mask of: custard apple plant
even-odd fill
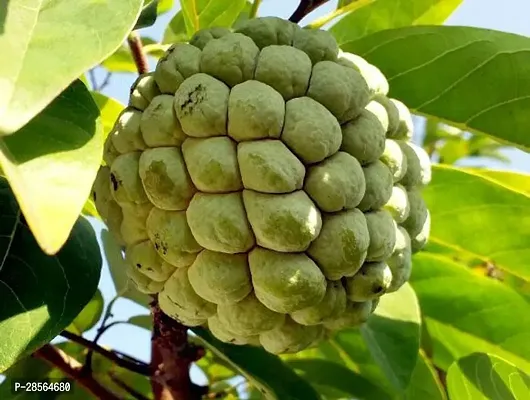
[[[464,159],[472,163],[477,156],[503,160],[507,145],[528,151],[528,38],[512,34],[476,28],[440,26],[462,2],[457,0],[417,1],[397,6],[390,0],[338,1],[329,15],[319,9],[327,1],[302,0],[291,15],[273,16],[261,11],[261,1],[117,0],[111,3],[59,1],[23,6],[9,2],[0,22],[0,52],[14,61],[0,70],[4,90],[0,95],[0,153],[4,255],[0,267],[0,399],[19,397],[21,381],[37,381],[60,398],[241,399],[460,399],[521,398],[530,391],[530,354],[528,350],[529,270],[528,174],[447,164]],[[150,362],[103,345],[102,335],[118,325],[151,330]],[[107,96],[115,72],[135,73],[123,104]],[[140,29],[160,23],[159,15],[174,12],[159,42]],[[114,304],[130,299],[146,311],[141,315],[120,315]],[[109,266],[116,294],[98,284],[103,263]],[[300,21],[317,8],[321,16],[304,26]],[[206,381],[199,383],[196,370],[201,369]],[[103,231],[98,242],[93,229]]]

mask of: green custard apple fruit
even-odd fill
[[[105,141],[102,164],[91,191],[98,212],[124,253],[126,274],[140,292],[157,297],[161,311],[185,326],[207,328],[220,342],[257,346],[275,354],[296,353],[331,338],[337,331],[362,326],[375,311],[381,297],[400,289],[411,278],[413,255],[427,245],[432,221],[421,191],[432,181],[431,160],[424,150],[412,142],[414,128],[412,116],[405,103],[389,96],[390,84],[380,69],[358,55],[341,50],[329,31],[306,29],[275,16],[240,21],[235,29],[214,26],[195,32],[188,42],[173,43],[159,60],[154,71],[139,76],[132,85],[127,106],[121,111]]]

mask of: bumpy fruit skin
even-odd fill
[[[329,31],[303,29],[276,16],[250,19],[234,30],[215,26],[198,32],[186,43],[175,43],[158,62],[155,71],[140,76],[132,85],[129,101],[105,141],[103,164],[94,183],[93,194],[98,213],[125,252],[127,275],[141,293],[158,295],[159,306],[167,315],[185,325],[206,327],[221,342],[262,347],[273,354],[297,353],[333,336],[339,330],[359,327],[368,320],[385,294],[401,289],[412,273],[412,255],[427,245],[432,221],[420,191],[431,182],[431,163],[425,151],[411,142],[413,131],[412,115],[404,103],[389,97],[389,84],[382,72],[359,56],[341,51]]]

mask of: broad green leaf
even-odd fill
[[[475,353],[460,359],[451,365],[448,371],[447,378],[447,383],[449,395],[452,400],[521,400],[527,398],[530,393],[530,377],[515,366],[500,358],[489,354],[479,353]]]
[[[0,213],[2,217],[0,251],[1,256],[0,269],[0,339],[0,373],[4,371],[18,359],[30,353],[51,340],[72,322],[94,295],[99,281],[102,261],[97,241],[92,227],[84,218],[80,218],[74,227],[67,242],[55,256],[48,256],[40,250],[20,211],[17,203],[5,179],[0,179]]]
[[[112,129],[120,113],[126,106],[122,104],[115,99],[104,95],[98,92],[93,91],[91,94],[100,111],[100,119],[102,123],[103,127],[103,136],[105,139]]]
[[[390,383],[399,391],[404,391],[408,385],[415,367],[420,345],[420,327],[421,323],[420,312],[416,296],[409,284],[405,284],[398,291],[382,296],[376,311],[360,329],[362,335],[374,359],[385,374]]]
[[[0,36],[0,53],[3,59],[10,61],[0,63],[0,135],[10,134],[18,130],[40,112],[73,81],[90,68],[96,65],[115,51],[125,39],[138,18],[143,0],[111,1],[77,0],[56,0],[52,1],[32,0],[10,0],[4,6],[2,28],[3,32]]]
[[[132,324],[150,331],[152,330],[153,324],[151,315],[135,315],[137,316],[133,316],[128,319],[128,323]]]
[[[0,385],[0,399],[11,399],[15,398],[13,390],[16,382],[21,382],[22,380],[38,382],[46,382],[50,379],[46,379],[52,369],[52,366],[42,361],[31,356],[28,356],[18,361],[3,373],[5,379]],[[21,390],[17,393],[16,400],[40,400],[42,397],[42,393],[34,392],[25,392]]]
[[[431,241],[453,249],[458,252],[466,253],[488,262],[521,278],[530,282],[530,216],[528,212],[530,205],[530,195],[516,191],[470,169],[463,169],[438,165],[433,168],[433,179],[430,185],[424,190],[423,194],[431,213]]]
[[[317,348],[313,348],[294,354],[282,355],[282,359],[289,363],[291,360],[308,359],[320,359],[337,364],[370,381],[373,385],[378,387],[389,396],[395,395],[395,391],[390,383],[374,359],[368,348],[366,343],[361,334],[359,329],[350,329],[341,331],[328,340],[321,342]]]
[[[434,367],[424,353],[420,352],[410,383],[403,397],[403,400],[446,400],[447,397]]]
[[[65,242],[89,195],[102,158],[103,146],[102,128],[99,119],[99,111],[85,85],[77,80],[30,122],[14,134],[0,138],[0,164],[16,196],[25,217],[41,248],[48,254],[55,254]]]
[[[158,11],[159,0],[146,0],[144,5],[133,29],[135,30],[151,26],[156,22]]]
[[[472,173],[494,181],[498,184],[519,193],[530,196],[530,174],[519,172],[504,170],[496,170],[481,168],[467,168]]]
[[[381,69],[389,81],[390,87],[389,95],[402,101],[416,113],[436,117],[463,130],[488,134],[504,142],[514,144],[530,150],[530,136],[527,131],[530,121],[530,115],[527,111],[530,106],[530,38],[504,32],[468,27],[444,26],[423,26],[396,29],[378,32],[355,41],[344,44],[343,49],[360,55]]]
[[[188,40],[197,30],[207,28],[212,26],[231,27],[244,9],[247,2],[246,0],[182,0],[181,3],[182,8],[170,22],[164,34],[163,43],[170,43]]]
[[[126,72],[137,73],[137,68],[128,45],[124,43],[111,55],[100,64],[110,72]],[[148,37],[141,37],[144,53],[149,57],[153,57],[156,59],[160,58],[168,48],[168,46],[159,43]]]
[[[217,340],[206,330],[202,328],[193,328],[192,330],[210,351],[217,357],[227,363],[260,390],[263,395],[268,399],[314,400],[319,400],[319,396],[313,388],[307,382],[302,379],[278,357],[271,354],[262,349],[256,347],[232,345],[223,343]]]
[[[396,2],[396,0],[378,0],[373,3],[350,13],[331,27],[330,31],[334,36],[340,45],[372,33],[388,29],[413,25],[419,25],[442,24],[462,2],[462,0],[410,0],[403,2]],[[340,1],[344,6],[353,2],[351,1]]]
[[[142,306],[147,307],[152,300],[152,298],[146,294],[140,292],[135,288],[133,283],[129,279],[127,275],[127,265],[120,247],[112,235],[108,230],[104,229],[101,232],[101,239],[105,256],[107,261],[116,292],[120,296],[128,299]]]
[[[411,283],[417,294],[427,327],[433,341],[434,363],[446,370],[454,360],[478,351],[497,355],[515,364],[526,372],[530,369],[530,332],[527,328],[530,324],[530,304],[512,289],[500,282],[490,278],[478,276],[465,266],[441,255],[423,252],[415,255]]]
[[[360,400],[390,400],[394,398],[381,388],[357,373],[340,364],[327,360],[314,358],[288,360],[287,364],[297,372],[302,378],[311,383],[320,394],[332,399],[354,398]]]
[[[104,300],[101,293],[99,289],[98,289],[91,300],[87,304],[74,320],[66,329],[71,332],[79,335],[95,326],[95,325],[99,320],[102,314],[104,306]]]

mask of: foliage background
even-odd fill
[[[525,0],[504,0],[501,8],[496,0],[464,0],[462,5],[450,16],[444,25],[463,25],[493,29],[530,36],[530,26],[525,16],[530,14],[530,3]],[[134,354],[142,360],[149,360],[150,352],[149,339],[150,335],[147,331],[140,328],[128,326],[116,326],[103,336],[101,343],[124,352]],[[515,170],[523,172],[530,172],[530,155],[518,149],[509,148],[501,151],[511,160],[509,164],[489,159],[477,158],[462,159],[458,164],[463,165],[480,165],[494,168]],[[124,103],[128,100],[128,89],[136,77],[136,73],[115,73],[107,87],[101,92]],[[298,0],[263,0],[259,10],[259,16],[274,15],[287,18],[298,5]],[[140,30],[143,36],[147,36],[159,41],[163,37],[164,29],[169,21],[179,9],[178,3],[169,14],[161,15],[154,26]],[[145,310],[127,299],[120,299],[115,305],[115,314],[117,319],[126,319],[130,316],[146,312]],[[105,262],[100,287],[107,302],[116,294]],[[309,21],[326,14],[336,8],[338,0],[334,0],[322,6],[306,17],[301,23]],[[416,118],[416,132],[422,134],[424,126],[424,119]],[[203,378],[202,374],[199,369],[194,369],[192,376],[200,383]],[[100,221],[94,220],[93,225],[99,235],[103,225]],[[99,82],[105,77],[104,69],[98,69],[96,72]],[[95,335],[95,328],[85,334],[89,339]],[[157,62],[151,59],[151,70]]]

